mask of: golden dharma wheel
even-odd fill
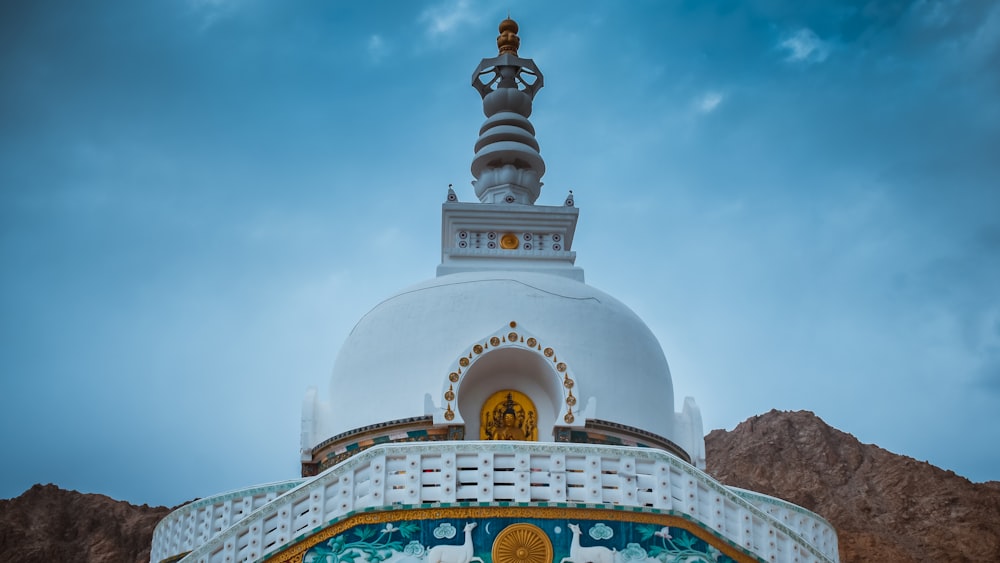
[[[502,249],[511,250],[516,249],[520,246],[520,242],[516,234],[511,233],[507,233],[502,236],[500,241],[500,245]]]
[[[525,523],[517,523],[504,528],[497,536],[492,549],[492,563],[551,563],[553,559],[553,548],[550,540],[543,530],[531,524]]]

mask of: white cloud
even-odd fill
[[[920,0],[913,6],[912,10],[919,18],[920,22],[928,27],[935,28],[940,28],[945,26],[951,21],[953,12],[958,8],[956,0]]]
[[[723,101],[724,97],[722,93],[717,91],[707,91],[698,97],[695,101],[696,110],[700,113],[707,114],[713,112],[719,105]]]
[[[374,62],[378,62],[387,55],[389,51],[389,47],[379,34],[372,34],[367,41],[367,49],[370,59]]]
[[[188,5],[191,11],[197,15],[201,20],[201,31],[205,31],[221,19],[229,15],[236,7],[240,0],[188,0]]]
[[[477,13],[472,9],[468,0],[451,0],[429,7],[423,11],[419,17],[419,22],[431,24],[428,30],[430,35],[437,35],[449,33],[459,26],[464,23],[475,23],[479,20]]]
[[[809,28],[801,28],[779,43],[779,47],[787,52],[785,60],[789,62],[809,64],[822,62],[828,57],[830,50],[830,43],[823,40]]]
[[[972,36],[969,46],[970,54],[975,58],[979,60],[988,60],[991,54],[997,52],[998,46],[1000,46],[1000,6],[994,5],[989,14],[981,20],[982,22]]]

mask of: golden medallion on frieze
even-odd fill
[[[520,242],[516,234],[511,233],[507,233],[501,236],[500,242],[500,246],[502,249],[509,250],[518,249]]]
[[[526,343],[528,347],[530,347],[534,348],[537,344],[537,342],[535,338],[531,337],[527,339]]]
[[[553,549],[551,541],[545,533],[537,526],[527,523],[517,523],[504,528],[497,536],[492,548],[492,563],[551,563],[553,559]]]
[[[517,342],[518,338],[518,334],[515,332],[510,332],[507,336],[508,341],[513,342]]]
[[[490,340],[490,345],[496,347],[497,345],[498,347],[501,342],[499,337],[493,336]]]
[[[554,354],[554,350],[551,348],[545,348],[543,352],[543,353],[546,357],[551,358]]]
[[[561,372],[565,372],[567,367],[565,363],[561,362],[559,362],[556,367],[557,371]]]
[[[483,346],[479,344],[475,344],[473,348],[473,352],[476,354],[481,354],[483,351]]]
[[[501,390],[491,395],[483,404],[480,416],[480,440],[508,440],[537,441],[537,413],[534,403],[527,395],[515,390]]]
[[[459,374],[455,372],[451,372],[449,375],[449,380],[454,383],[454,382],[458,382],[459,378]]]
[[[468,366],[470,362],[468,358],[466,357],[461,357],[459,361],[460,366],[464,367]]]

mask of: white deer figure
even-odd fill
[[[582,547],[580,544],[580,539],[581,533],[579,525],[568,522],[568,526],[572,532],[573,536],[570,548],[570,553],[569,557],[564,557],[559,563],[615,563],[614,552],[610,549],[602,546]]]
[[[465,540],[464,545],[441,545],[432,547],[428,553],[428,563],[470,563],[473,561],[484,562],[481,558],[474,556],[474,549],[471,537],[472,530],[477,526],[477,522],[469,522],[464,526]]]

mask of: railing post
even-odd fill
[[[259,522],[255,522],[250,526],[249,531],[248,543],[250,550],[250,557],[254,560],[258,559],[262,555],[263,547],[263,532],[262,527]]]
[[[514,500],[518,502],[527,502],[531,500],[530,485],[531,478],[530,465],[530,455],[526,453],[516,453],[514,457],[514,483],[515,489],[514,496]]]
[[[494,478],[493,457],[492,453],[488,452],[482,452],[478,454],[477,475],[477,500],[481,502],[490,502],[493,498]]]
[[[370,465],[369,494],[372,499],[371,506],[383,506],[385,502],[386,472],[387,470],[386,456],[377,456],[372,459]]]
[[[318,527],[322,521],[326,495],[326,491],[324,487],[318,487],[310,494],[309,511],[309,526],[312,528]]]
[[[585,483],[585,498],[588,503],[598,503],[602,502],[602,476],[601,457],[596,455],[587,455],[585,459],[584,471]]]
[[[655,508],[668,510],[674,508],[674,501],[672,489],[673,483],[670,465],[663,461],[657,461],[654,466],[654,476],[655,482],[653,499]]]
[[[739,538],[741,546],[747,549],[752,549],[753,541],[753,532],[752,534],[753,524],[751,514],[746,508],[741,507],[739,510],[740,524],[740,529],[741,533]]]
[[[619,473],[619,484],[621,496],[621,502],[624,504],[636,505],[637,501],[637,486],[636,465],[635,458],[631,457],[624,457],[620,459]]]
[[[198,539],[200,543],[206,543],[213,535],[211,531],[211,524],[214,517],[214,506],[210,505],[203,511],[199,511],[199,520],[197,528],[199,533]]]
[[[457,497],[458,475],[455,452],[446,452],[441,455],[442,472],[441,476],[442,502],[455,502]]]
[[[329,514],[325,514],[324,518],[329,520],[331,516],[347,513],[353,509],[355,497],[354,482],[354,471],[347,469],[339,478],[337,483],[335,507]]]
[[[718,533],[725,535],[725,507],[722,496],[716,491],[712,491],[709,496],[711,500],[712,525]]]
[[[406,456],[406,504],[416,504],[420,502],[420,492],[422,484],[422,456],[419,454],[411,454]]]
[[[549,456],[549,465],[551,497],[550,500],[557,502],[565,502],[567,498],[566,465],[565,454],[561,453],[554,453]]]
[[[293,516],[292,513],[292,502],[287,502],[280,510],[276,520],[277,524],[277,528],[276,545],[282,545],[288,542],[291,536],[291,528]]]
[[[768,523],[762,526],[766,531],[767,533],[763,541],[758,548],[758,552],[763,552],[768,561],[772,562],[776,562],[776,535],[774,526]]]
[[[235,538],[228,538],[226,541],[220,554],[222,563],[235,563],[236,559],[236,545]]]
[[[693,476],[687,474],[683,481],[684,485],[682,489],[683,493],[682,501],[686,512],[699,520],[704,521],[704,516],[699,513],[697,500],[697,485]]]

